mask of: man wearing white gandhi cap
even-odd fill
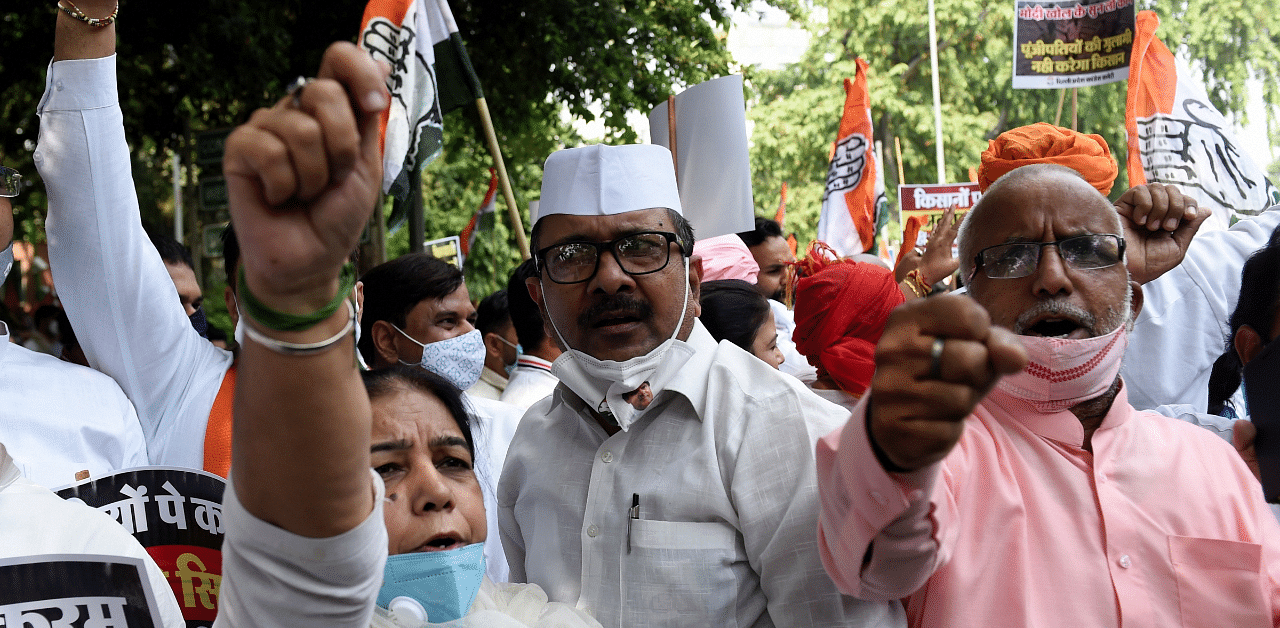
[[[701,261],[692,255],[694,234],[682,215],[670,151],[654,145],[596,146],[559,151],[546,161],[540,205],[532,233],[538,273],[526,286],[565,351],[552,368],[561,381],[553,394],[529,408],[512,441],[499,488],[500,529],[513,580],[538,583],[552,600],[579,605],[607,626],[905,626],[898,603],[871,604],[841,596],[822,569],[815,541],[818,507],[813,455],[815,440],[847,418],[847,413],[729,342],[717,344],[697,320]]]

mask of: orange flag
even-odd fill
[[[1214,214],[1201,229],[1227,228],[1232,217],[1255,215],[1280,201],[1280,192],[1241,148],[1224,116],[1212,105],[1204,88],[1184,63],[1178,60],[1155,35],[1160,20],[1151,10],[1137,13],[1126,105],[1127,165],[1130,186],[1156,182],[1177,185],[1183,193],[1194,198],[1199,206],[1211,208]]]
[[[872,246],[876,223],[876,211],[883,194],[883,174],[878,172],[873,145],[873,127],[870,113],[866,74],[868,63],[859,57],[855,77],[844,81],[846,99],[836,144],[831,158],[817,234],[818,239],[828,244],[842,256],[864,253]]]
[[[787,182],[783,182],[781,189],[781,197],[780,204],[774,219],[785,232],[786,201],[787,191]]]

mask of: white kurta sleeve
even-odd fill
[[[202,466],[204,428],[221,380],[231,362],[231,354],[213,346],[193,330],[162,260],[142,228],[116,87],[115,56],[99,59],[61,61],[51,64],[40,108],[40,136],[34,159],[48,192],[49,210],[46,226],[53,278],[64,307],[91,366],[113,377],[137,408],[153,463]]]

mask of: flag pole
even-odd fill
[[[1060,124],[1066,93],[1065,89],[1058,90],[1060,95],[1057,107],[1057,111],[1054,122],[1054,126],[1060,126]]]
[[[1078,130],[1078,88],[1072,87],[1072,120],[1071,129],[1074,131]]]
[[[943,140],[938,57],[935,6],[934,0],[929,0],[928,7],[930,46],[930,54],[932,74],[932,87],[934,106],[937,173],[937,183],[946,183]]]
[[[489,151],[495,163],[500,184],[507,206],[511,223],[522,258],[526,260],[530,258],[529,246],[519,211],[515,203],[514,197],[501,152],[485,98],[481,97],[475,101],[486,137]]]
[[[676,174],[677,182],[679,178],[677,154],[677,146],[676,113],[674,99],[674,95],[669,95],[667,102],[668,124],[668,143],[672,154],[673,164]]]

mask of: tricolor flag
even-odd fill
[[[781,189],[781,197],[779,207],[775,215],[774,220],[785,230],[786,205],[787,191],[787,182],[783,182]]]
[[[443,114],[482,97],[481,87],[462,43],[458,29],[446,0],[369,0],[363,16],[359,42],[376,60],[385,60],[393,69],[388,84],[392,99],[391,106],[383,113],[381,141],[384,158],[383,191],[403,200],[408,195],[410,173],[425,166],[440,154],[443,138]]]
[[[828,244],[841,256],[864,253],[873,246],[877,209],[884,201],[883,174],[878,172],[873,147],[873,137],[866,76],[867,62],[859,57],[855,79],[845,79],[846,100],[839,129],[838,139],[832,153],[817,234],[818,239]]]
[[[1202,207],[1212,208],[1214,215],[1202,228],[1228,228],[1232,217],[1255,215],[1280,201],[1280,193],[1248,155],[1242,151],[1223,115],[1211,104],[1204,88],[1182,61],[1178,60],[1155,35],[1160,20],[1152,11],[1140,11],[1137,16],[1127,96],[1126,121],[1128,151],[1127,160],[1129,183],[1134,186],[1150,182],[1176,184]]]
[[[473,215],[469,222],[459,235],[461,252],[464,256],[469,255],[475,241],[477,232],[486,216],[492,216],[495,212],[495,201],[498,179],[494,168],[490,168],[491,179],[488,190],[479,208]]]

